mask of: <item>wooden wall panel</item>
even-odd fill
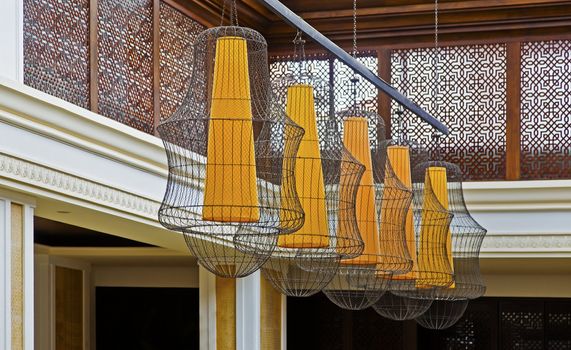
[[[55,332],[56,350],[79,350],[83,349],[83,276],[83,271],[57,266],[55,272]]]

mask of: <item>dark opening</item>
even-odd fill
[[[463,318],[451,328],[439,331],[425,329],[417,325],[415,321],[397,322],[383,318],[372,309],[352,312],[340,309],[321,294],[306,298],[287,298],[287,343],[289,349],[338,350],[412,350],[455,349],[470,350],[519,349],[532,350],[571,349],[571,299],[539,298],[482,298],[470,302]]]
[[[140,288],[118,287],[96,287],[96,349],[115,350],[135,349],[146,350],[183,349],[189,350],[199,349],[199,294],[197,288]]]

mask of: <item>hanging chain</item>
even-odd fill
[[[235,26],[239,26],[238,18],[238,14],[236,0],[232,0],[232,11],[233,9],[232,18],[232,25]]]
[[[433,110],[436,115],[440,114],[439,113],[439,105],[438,101],[439,97],[439,58],[440,54],[439,39],[439,5],[438,0],[435,0],[434,7],[434,91]],[[440,136],[436,130],[435,130],[432,137],[435,144],[435,159],[440,161]]]
[[[352,50],[353,56],[355,59],[357,55],[357,0],[353,0],[353,46]]]
[[[236,0],[224,0],[222,6],[221,17],[220,26],[223,26],[223,24],[226,12],[226,5],[229,4],[229,13],[230,25],[233,26],[237,26],[239,25],[238,20],[238,14],[237,9]]]
[[[353,43],[352,52],[353,58],[357,59],[357,0],[353,0]],[[354,70],[353,74],[353,78],[351,80],[352,86],[353,104],[352,109],[353,107],[353,112],[357,113],[357,104],[358,106],[357,97],[357,86],[359,82],[359,78],[356,72]]]
[[[303,79],[303,75],[304,65],[306,60],[305,51],[305,40],[303,39],[302,32],[298,30],[295,37],[293,41],[294,47],[294,60],[297,61],[298,65],[297,79],[300,84]]]

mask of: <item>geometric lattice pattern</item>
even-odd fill
[[[99,86],[98,97],[100,114],[145,132],[154,133],[153,90],[153,0],[132,0],[128,1],[106,0],[98,0],[98,78]]]
[[[88,60],[89,40],[89,0],[62,1],[44,0],[25,0],[23,4],[24,10],[24,83],[27,85],[82,107],[89,108],[89,64]]]
[[[528,350],[544,350],[544,320],[543,305],[531,304],[523,302],[515,302],[513,303],[502,303],[500,312],[501,342],[501,349]]]
[[[192,72],[193,60],[193,44],[198,34],[206,29],[206,28],[191,18],[183,14],[169,5],[162,2],[160,4],[160,106],[161,120],[168,119],[180,105],[187,92],[189,80]]]
[[[521,72],[521,179],[550,179],[571,178],[571,41],[566,41],[547,41],[522,43],[521,50],[522,67]]]
[[[571,302],[567,299],[557,299],[481,298],[470,303],[466,312],[461,320],[451,328],[441,331],[433,331],[419,328],[418,349],[483,350],[507,349],[524,350],[571,350]]]
[[[331,117],[338,112],[346,111],[354,105],[353,83],[351,81],[354,75],[353,70],[329,54],[312,54],[306,56],[306,69],[312,77],[311,81],[314,83],[317,115],[320,120]],[[285,90],[282,83],[295,81],[299,66],[292,56],[275,56],[270,58],[270,75],[275,94],[281,106],[285,107]],[[356,86],[356,101],[358,107],[368,111],[377,112],[378,100],[377,102],[378,91],[374,86],[363,78],[359,76],[359,81]],[[370,51],[363,51],[358,54],[358,60],[372,71],[377,72],[378,60],[376,52]]]
[[[546,302],[545,308],[546,318],[546,327],[545,331],[546,347],[547,350],[571,350],[571,302]]]
[[[457,164],[462,170],[467,180],[505,180],[506,138],[506,44],[494,44],[489,45],[454,46],[440,47],[437,61],[434,48],[422,48],[393,50],[391,57],[391,81],[394,87],[439,119],[450,128],[450,135],[433,138],[434,129],[407,110],[400,116],[401,107],[393,101],[391,115],[392,137],[407,137],[427,146],[433,157]]]

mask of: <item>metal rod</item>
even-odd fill
[[[404,107],[447,136],[449,132],[447,127],[438,120],[402,94],[388,83],[383,80],[341,48],[314,28],[304,20],[284,5],[278,0],[257,0],[260,2],[286,22],[301,31],[323,47],[337,58],[389,96],[395,100]]]

